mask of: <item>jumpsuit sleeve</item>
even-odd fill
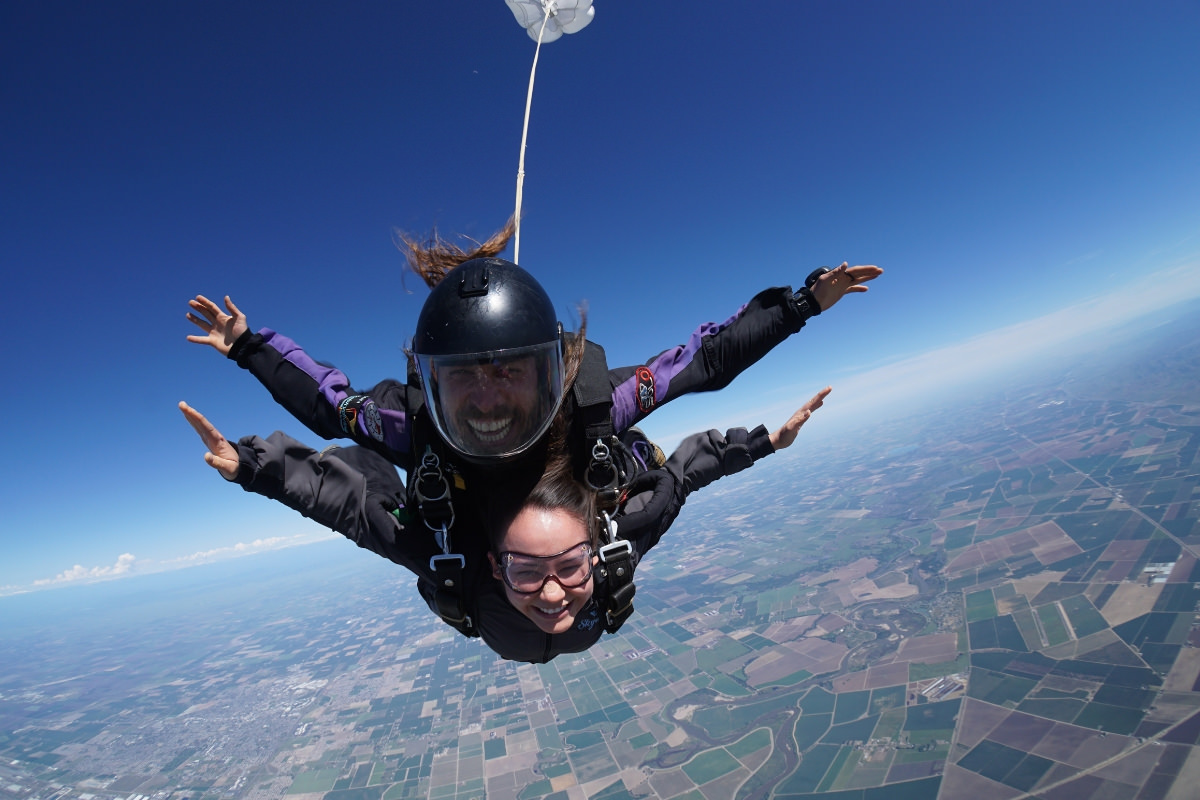
[[[763,290],[726,321],[719,323],[705,323],[695,330],[687,342],[663,352],[641,366],[616,368],[610,371],[610,381],[613,386],[613,424],[617,433],[626,430],[660,406],[684,394],[719,390],[760,359],[773,348],[803,327],[807,318],[796,304],[792,291],[785,286]]]
[[[239,469],[235,480],[243,489],[275,500],[328,528],[342,534],[360,546],[420,574],[420,563],[429,556],[415,551],[413,546],[431,537],[407,536],[403,515],[403,485],[393,466],[379,455],[361,448],[336,448],[320,453],[277,431],[265,440],[256,436],[243,438],[236,445],[239,456]]]
[[[407,470],[412,467],[408,386],[395,380],[386,380],[362,393],[351,388],[348,377],[335,367],[317,362],[292,340],[268,328],[257,333],[247,332],[235,342],[228,357],[252,373],[268,390],[276,401],[313,432],[325,439],[348,438],[382,455],[393,463]]]
[[[774,452],[767,429],[760,425],[751,431],[741,428],[730,429],[724,436],[716,430],[694,434],[686,438],[673,453],[664,467],[639,474],[631,482],[617,520],[619,537],[630,540],[639,558],[655,546],[680,513],[688,494],[721,478],[744,470],[763,457]]]
[[[686,494],[702,488],[722,477],[734,474],[748,468],[761,458],[774,452],[767,429],[761,425],[750,431],[743,428],[730,428],[723,437],[716,429],[688,436],[671,455],[665,467],[683,483]]]

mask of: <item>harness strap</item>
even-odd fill
[[[606,357],[603,348],[588,340],[585,344],[582,362],[572,388],[575,404],[573,411],[575,425],[582,426],[583,435],[588,441],[610,438],[614,433],[611,416],[612,394]]]
[[[430,568],[435,574],[437,583],[434,595],[435,610],[444,621],[465,635],[477,636],[471,617],[466,613],[463,592],[463,574],[466,560],[461,554],[444,553],[430,558]]]
[[[600,516],[607,543],[600,547],[598,554],[600,563],[598,569],[606,581],[608,592],[607,602],[604,608],[605,631],[611,634],[616,632],[633,613],[633,598],[636,592],[636,588],[633,582],[635,562],[633,549],[629,540],[617,538],[617,522],[611,519],[607,512],[602,511]]]
[[[453,552],[450,531],[455,519],[449,484],[441,468],[441,464],[431,445],[427,445],[420,465],[413,480],[413,491],[417,500],[417,509],[426,527],[431,530],[442,553],[431,557],[429,567],[434,576],[433,610],[449,625],[467,636],[478,636],[471,618],[466,611],[464,578],[465,556]]]
[[[616,449],[620,447],[612,421],[612,390],[606,358],[602,347],[588,340],[585,344],[582,362],[572,389],[573,403],[573,427],[577,434],[575,438],[582,446],[591,448],[590,453],[580,452],[575,455],[581,460],[585,456],[587,465],[583,475],[584,482],[596,492],[600,510],[611,511],[615,509],[626,478],[620,465],[614,458]]]

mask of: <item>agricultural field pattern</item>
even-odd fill
[[[639,569],[635,616],[591,651],[537,666],[508,663],[432,619],[401,571],[339,539],[170,580],[160,576],[0,600],[0,799],[37,797],[346,800],[591,798],[921,800],[940,798],[1190,798],[1200,780],[1200,368],[1195,325],[1185,316],[1146,341],[929,413],[824,444],[798,443],[799,453],[719,482],[691,499],[678,523]]]

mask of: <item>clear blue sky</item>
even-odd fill
[[[724,318],[762,286],[799,283],[812,267],[847,260],[886,268],[868,295],[845,300],[724,393],[660,410],[653,420],[664,438],[712,423],[782,421],[777,408],[832,382],[831,406],[865,392],[886,399],[887,386],[854,379],[1034,318],[1054,330],[1060,309],[1115,290],[1148,306],[1195,293],[1200,245],[1200,4],[1182,2],[812,2],[780,0],[735,4],[597,0],[593,25],[543,48],[530,124],[521,262],[542,279],[566,319],[586,300],[593,336],[617,363],[636,363],[679,341],[700,321]],[[232,437],[280,428],[312,441],[246,372],[186,341],[185,300],[197,293],[234,296],[256,327],[280,329],[363,385],[404,373],[401,351],[425,294],[391,243],[391,228],[485,237],[511,214],[525,92],[534,46],[501,0],[454,3],[181,2],[9,2],[0,9],[0,248],[4,267],[5,461],[0,489],[0,594],[78,569],[148,571],[196,554],[315,529],[290,512],[225,484],[201,462],[201,448],[174,405],[186,398]],[[1176,277],[1138,280],[1168,267]],[[1091,320],[1121,305],[1101,302]]]

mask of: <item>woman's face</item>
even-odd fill
[[[509,603],[535,623],[539,629],[547,633],[564,633],[572,628],[577,616],[592,597],[594,586],[593,577],[589,575],[583,583],[573,588],[564,587],[563,583],[574,583],[597,562],[598,558],[579,546],[589,544],[588,530],[584,523],[565,510],[526,507],[516,516],[499,545],[502,560],[505,553],[513,553],[515,561],[510,564],[510,576],[517,574],[534,586],[541,580],[541,588],[527,594],[515,591],[504,579],[501,564],[497,563],[495,555],[489,554],[495,579],[502,581]]]

